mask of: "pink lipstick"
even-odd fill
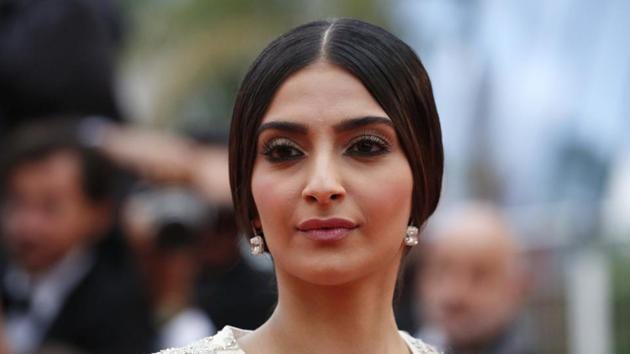
[[[311,240],[320,241],[336,241],[344,238],[354,229],[358,227],[357,224],[349,220],[341,218],[330,218],[326,219],[309,219],[300,223],[297,227],[298,230]]]

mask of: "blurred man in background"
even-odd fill
[[[75,133],[74,125],[50,120],[17,132],[2,148],[0,190],[2,211],[0,220],[6,256],[0,269],[0,287],[7,340],[12,352],[23,353],[59,350],[66,352],[117,353],[139,353],[149,351],[152,333],[149,310],[138,281],[122,244],[122,237],[115,236],[113,184],[114,176],[110,165],[102,156],[81,146]]]
[[[416,285],[422,303],[420,307],[423,317],[422,337],[433,343],[441,343],[447,353],[464,354],[520,354],[533,353],[533,339],[521,317],[521,311],[526,295],[528,282],[522,256],[511,229],[500,213],[490,205],[471,203],[439,216],[429,224],[427,231],[427,246],[422,255],[422,263]]]

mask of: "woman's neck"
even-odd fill
[[[393,290],[395,286],[398,264],[394,264],[391,268],[352,283],[336,286],[321,286],[306,283],[285,273],[278,273],[279,295],[278,305],[271,318],[261,327],[241,340],[241,345],[248,354],[289,353],[410,353],[398,332],[394,317],[392,306]]]

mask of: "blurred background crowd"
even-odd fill
[[[583,354],[630,353],[630,20],[630,2],[623,0],[345,0],[341,1],[237,0],[0,0],[0,353],[142,353],[199,339],[228,324],[243,328],[257,328],[272,312],[276,297],[270,257],[251,257],[234,224],[227,174],[227,133],[234,95],[248,64],[272,38],[296,25],[322,17],[356,17],[384,26],[410,44],[420,55],[430,75],[443,126],[446,166],[443,200],[424,231],[423,242],[408,255],[394,304],[399,327],[453,353],[564,353]]]

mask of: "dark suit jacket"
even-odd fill
[[[44,352],[48,350],[57,352],[100,353],[150,353],[154,333],[149,307],[140,282],[128,259],[123,252],[112,252],[99,247],[96,262],[65,300],[60,311],[49,327],[42,346],[39,351]],[[5,301],[5,306],[12,305]]]
[[[225,272],[213,273],[207,272],[201,275],[197,296],[197,301],[200,306],[209,316],[216,328],[220,329],[227,325],[233,326],[244,329],[255,329],[264,323],[272,313],[277,301],[277,296],[274,275],[254,269],[243,260],[242,260],[233,267]]]

